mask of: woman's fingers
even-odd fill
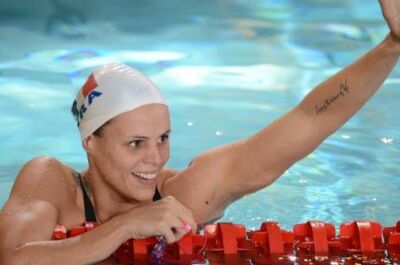
[[[186,231],[187,234],[188,230],[189,226],[192,232],[196,232],[197,230],[197,225],[194,219],[193,215],[189,209],[188,209],[178,201],[174,198],[170,196],[168,196],[167,200],[169,203],[170,211],[172,211],[181,221],[181,225],[175,228],[177,229]]]
[[[182,238],[186,234],[191,231],[195,232],[197,228],[197,225],[194,220],[192,213],[184,206],[174,198],[169,196],[161,200],[137,207],[122,216],[121,223],[127,227],[127,231],[132,238],[138,239],[153,236],[164,236],[168,243],[174,242]]]
[[[182,225],[182,226],[177,229],[179,229],[185,232],[189,232],[192,231],[192,228],[188,223],[181,219]]]
[[[163,221],[162,225],[160,226],[162,230],[161,229],[160,234],[164,236],[168,243],[172,243],[179,240],[180,239],[189,231],[182,229],[182,222],[180,218],[172,214],[170,215],[169,215],[168,219]]]
[[[160,234],[165,238],[168,243],[172,243],[178,240],[176,236],[173,232],[169,224],[164,223],[161,227],[162,229]]]
[[[194,220],[193,214],[186,208],[182,205],[179,206],[182,206],[178,210],[177,216],[180,218],[181,222],[179,229],[184,230],[186,233],[192,231],[194,234],[197,230],[197,225],[195,221]]]
[[[181,219],[182,224],[180,228],[180,230],[185,231],[186,233],[190,232],[195,233],[197,232],[197,225],[194,221],[193,218],[190,217],[186,219]]]

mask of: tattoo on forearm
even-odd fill
[[[347,78],[345,81],[340,84],[340,86],[339,90],[337,94],[331,97],[325,99],[323,103],[320,106],[316,105],[315,104],[316,114],[319,114],[327,111],[329,106],[333,103],[340,98],[344,98],[349,92],[349,88],[347,84]]]

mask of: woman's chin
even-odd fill
[[[158,178],[150,179],[152,180],[142,178],[133,174],[131,174],[130,184],[131,188],[132,194],[135,200],[142,201],[147,201],[152,200],[153,197],[156,189],[157,179]]]

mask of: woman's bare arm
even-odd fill
[[[255,188],[260,188],[271,183],[294,163],[303,158],[317,147],[323,140],[334,132],[356,113],[380,87],[397,62],[400,54],[400,44],[392,36],[388,36],[384,41],[358,60],[312,90],[297,107],[255,135],[245,141],[246,149],[243,154],[247,157],[248,162],[257,174],[246,177],[254,179]]]
[[[0,213],[0,264],[72,264],[87,264],[102,260],[109,256],[120,244],[126,240],[127,233],[118,223],[117,218],[83,235],[71,239],[56,241],[51,241],[52,234],[58,218],[58,211],[54,204],[46,199],[53,196],[55,202],[65,194],[65,185],[59,182],[57,175],[60,170],[57,162],[48,158],[38,158],[31,161],[21,170],[8,200]],[[51,179],[44,174],[52,172]]]
[[[27,264],[44,264],[91,264],[103,260],[112,254],[119,245],[127,239],[122,226],[118,226],[117,219],[108,222],[85,234],[64,240],[52,241],[50,240],[54,227],[57,213],[54,208],[48,202],[40,201],[32,201],[19,207],[13,207],[13,213],[9,214],[6,208],[2,213],[0,219],[0,263],[13,265]],[[19,242],[27,242],[20,245]]]
[[[329,79],[319,85],[307,95],[301,103],[288,113],[249,138],[238,142],[213,149],[198,156],[188,168],[177,175],[167,180],[165,186],[165,193],[174,196],[193,211],[198,222],[206,222],[220,215],[229,204],[246,194],[256,191],[269,185],[285,172],[291,165],[311,152],[325,139],[334,132],[359,110],[373,94],[377,91],[396,64],[400,54],[400,39],[396,32],[400,32],[400,2],[396,0],[381,0],[380,2],[386,19],[391,29],[391,34],[381,43],[359,59]]]
[[[183,221],[190,225],[196,232],[196,224],[193,220],[192,213],[174,198],[167,196],[157,202],[140,204],[126,212],[111,219],[92,230],[82,235],[64,240],[52,241],[51,236],[61,214],[71,214],[64,211],[68,201],[75,200],[75,196],[68,190],[75,189],[74,182],[70,185],[64,180],[67,173],[65,169],[56,159],[41,157],[28,162],[22,169],[16,180],[9,198],[0,214],[0,264],[23,265],[33,264],[37,265],[54,264],[91,264],[103,260],[111,255],[122,243],[131,238],[139,239],[154,236],[164,236],[168,242],[172,243],[184,236],[188,231],[181,229]]]

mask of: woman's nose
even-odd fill
[[[161,148],[157,145],[151,145],[147,151],[145,158],[145,162],[148,163],[154,164],[154,165],[158,166],[163,163],[162,155],[160,149]]]

